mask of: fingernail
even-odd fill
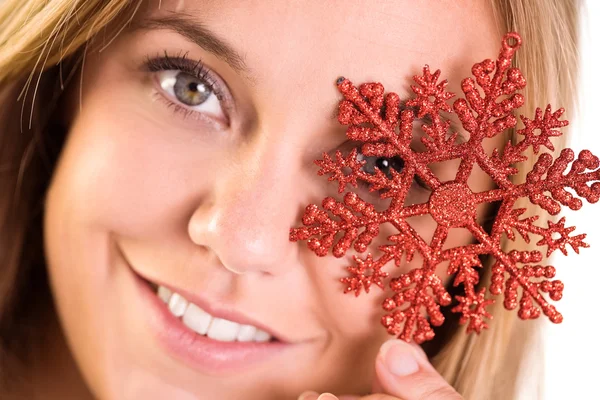
[[[317,399],[319,395],[317,392],[311,391],[304,391],[298,398],[298,400],[302,400]]]
[[[429,362],[428,356],[421,346],[413,342],[409,343],[409,344],[416,352],[418,357],[422,360]]]
[[[324,393],[319,396],[317,400],[338,400],[338,398],[332,394],[330,393]]]
[[[380,352],[380,356],[388,370],[394,375],[400,377],[407,376],[417,372],[419,369],[419,365],[417,361],[417,356],[414,349],[407,343],[397,339],[386,341],[381,347]]]

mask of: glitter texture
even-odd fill
[[[385,289],[389,272],[382,271],[389,263],[399,267],[404,259],[409,263],[417,252],[423,258],[422,265],[389,280],[388,286],[394,293],[381,304],[386,313],[380,320],[388,332],[404,340],[421,343],[434,337],[432,326],[439,326],[445,321],[439,307],[451,305],[454,301],[435,272],[437,265],[446,261],[455,286],[463,285],[464,296],[455,296],[453,311],[461,314],[461,323],[467,324],[467,332],[482,332],[491,316],[485,308],[495,300],[486,298],[486,288],[477,289],[482,254],[493,257],[490,295],[504,295],[504,305],[508,310],[517,308],[520,319],[532,319],[544,314],[554,323],[560,323],[563,317],[544,296],[556,301],[562,297],[563,283],[553,279],[556,270],[551,266],[540,266],[543,256],[541,251],[503,251],[500,243],[503,236],[514,241],[517,233],[528,243],[534,234],[542,238],[535,244],[546,247],[546,257],[558,249],[566,255],[568,245],[576,252],[587,244],[583,242],[585,234],[571,235],[575,227],[565,227],[565,218],[556,223],[548,222],[546,227],[534,225],[539,216],[520,218],[526,209],[513,209],[516,199],[523,197],[552,215],[558,214],[563,205],[577,211],[582,205],[581,198],[593,203],[600,199],[600,161],[590,151],[584,150],[576,158],[572,149],[564,149],[555,160],[549,153],[538,154],[544,148],[554,150],[550,138],[563,134],[558,129],[569,123],[559,119],[565,110],[537,109],[533,119],[520,116],[524,127],[516,132],[521,139],[517,144],[508,143],[502,151],[495,149],[490,156],[484,150],[482,142],[516,126],[515,110],[524,105],[525,97],[518,92],[527,84],[520,70],[511,66],[514,53],[522,44],[518,33],[509,33],[503,38],[501,51],[496,61],[486,60],[473,66],[472,77],[464,79],[461,86],[464,97],[449,103],[454,94],[446,91],[447,81],[438,82],[440,71],[431,72],[427,65],[411,87],[414,95],[403,108],[397,93],[385,93],[381,83],[365,83],[356,88],[347,78],[339,78],[336,83],[344,98],[340,101],[338,120],[343,125],[348,125],[347,138],[361,143],[361,153],[367,157],[400,158],[404,164],[401,170],[366,172],[356,150],[345,156],[340,152],[317,161],[319,175],[329,175],[329,180],[338,182],[339,194],[363,180],[383,198],[391,200],[387,210],[380,211],[349,190],[341,202],[329,196],[323,200],[321,207],[313,204],[307,206],[302,221],[304,226],[290,229],[290,241],[307,241],[308,247],[319,256],[332,255],[342,258],[351,247],[358,253],[365,253],[378,234],[381,223],[391,224],[399,232],[387,238],[387,243],[378,247],[382,256],[375,259],[370,251],[364,258],[354,256],[355,265],[347,268],[349,276],[341,279],[345,292],[368,292],[373,285]],[[429,214],[438,225],[429,244],[409,225],[408,217]],[[474,193],[466,182],[476,164],[493,179],[497,188],[484,192]],[[477,204],[501,202],[490,233],[486,232],[476,221]],[[453,159],[461,159],[455,179],[441,182],[427,165]],[[432,190],[427,203],[405,205],[407,193],[416,177]],[[523,184],[513,184],[509,177],[517,172],[514,165],[528,159],[523,153],[530,148],[538,158]],[[474,243],[452,248],[443,248],[451,228],[465,228],[476,238]],[[457,134],[450,131],[450,123],[440,114],[455,112],[470,138],[464,143],[456,143]],[[413,122],[423,117],[427,122],[422,128],[425,134],[421,140],[426,150],[419,152],[412,150]],[[571,189],[578,197],[565,189]]]

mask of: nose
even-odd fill
[[[197,245],[206,247],[218,258],[221,265],[233,272],[239,274],[258,272],[274,275],[279,274],[290,268],[297,246],[289,240],[289,231],[298,216],[300,208],[298,190],[294,176],[300,167],[294,167],[289,152],[277,145],[265,146],[261,149],[256,149],[258,145],[243,154],[236,153],[235,162],[226,167],[215,182],[210,196],[211,200],[198,205],[189,221],[188,228],[189,237]]]

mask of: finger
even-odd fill
[[[396,397],[384,394],[374,394],[362,397],[354,395],[343,395],[336,397],[328,393],[324,395],[333,396],[331,397],[322,398],[320,397],[314,399],[323,400],[380,400],[403,400]]]
[[[390,396],[383,394],[375,394],[364,397],[353,395],[344,395],[337,397],[330,393],[325,393],[320,395],[315,392],[309,391],[301,394],[298,400],[401,400],[396,397]]]
[[[382,346],[376,360],[376,373],[377,377],[374,387],[380,386],[383,392],[400,398],[404,400],[461,400],[462,398],[439,374],[429,362],[425,354],[420,347],[400,340],[395,339],[385,342]]]
[[[363,397],[355,396],[343,395],[339,397],[339,400],[403,400],[398,398],[397,397],[384,394],[373,394]]]
[[[375,378],[372,384],[371,393],[384,393],[385,391],[382,384],[379,379],[379,376],[376,372],[375,377]],[[429,364],[427,356],[424,350],[418,345],[413,343],[411,345],[419,354],[423,359],[427,360],[427,364]],[[382,347],[383,349],[383,344]]]
[[[338,398],[332,394],[330,393],[325,393],[318,396],[317,400],[338,400]]]
[[[316,392],[312,391],[306,391],[301,394],[298,398],[298,400],[338,400],[338,398],[332,394],[330,393],[326,393],[320,394]]]

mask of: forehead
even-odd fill
[[[502,32],[494,18],[491,3],[478,0],[400,0],[378,1],[350,0],[306,0],[284,1],[260,0],[155,0],[150,2],[141,18],[180,15],[200,23],[239,52],[257,82],[282,82],[286,80],[310,77],[311,83],[329,85],[341,74],[356,82],[386,79],[388,84],[406,82],[426,64],[443,69],[444,77],[467,74],[472,64],[485,58],[495,58]]]

